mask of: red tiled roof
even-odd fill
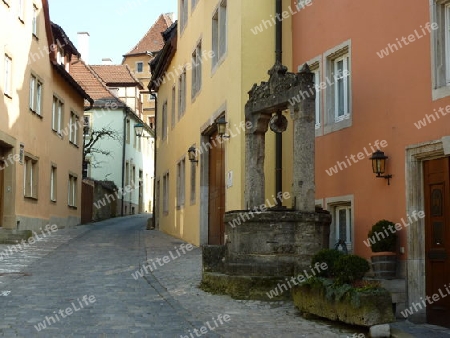
[[[110,92],[106,86],[93,70],[83,60],[79,59],[72,63],[70,67],[70,72],[72,76],[80,85],[90,96],[90,97],[96,101],[101,100],[111,100],[116,101],[117,104],[122,102],[118,99]]]
[[[147,52],[157,52],[161,50],[164,46],[164,42],[161,33],[168,29],[173,23],[171,14],[161,14],[154,24],[152,26],[145,35],[138,43],[137,45],[126,54],[123,56],[128,56],[138,54],[144,54]]]
[[[114,84],[119,85],[136,85],[142,88],[142,85],[138,79],[133,75],[131,71],[127,65],[90,65],[91,69],[102,79],[105,84],[109,86]]]

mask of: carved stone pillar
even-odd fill
[[[265,134],[268,129],[268,124],[270,119],[270,115],[258,113],[254,114],[249,114],[246,117],[246,123],[251,122],[251,128],[247,129],[246,133],[245,180],[245,205],[246,209],[252,209],[263,204],[265,200],[265,175],[264,171],[265,153]]]
[[[304,66],[300,72],[299,77],[299,84],[300,90],[304,93],[308,93],[311,95],[304,95],[302,101],[294,106],[290,106],[291,116],[293,120],[294,135],[293,168],[293,185],[292,190],[295,201],[294,209],[309,212],[315,212],[315,91],[313,87],[313,75],[307,66]]]

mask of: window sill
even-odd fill
[[[75,210],[79,209],[75,206],[68,206],[69,209]]]
[[[39,37],[34,33],[32,33],[33,38],[37,41],[39,41]]]
[[[12,96],[8,93],[4,93],[4,97],[5,96],[10,99],[12,99]]]
[[[199,88],[191,98],[191,103],[194,103],[199,95],[200,95],[201,91],[202,88],[200,86],[200,90]]]
[[[450,96],[450,86],[441,86],[443,87],[434,88],[432,91],[432,100],[434,101]]]
[[[213,64],[211,72],[211,77],[214,76],[219,67],[221,66],[227,57],[227,50],[225,53],[221,55],[217,62],[214,64]]]
[[[38,113],[34,110],[30,108],[30,112],[33,113],[33,114],[41,119],[43,119],[42,115]]]
[[[76,144],[71,141],[68,142],[73,146],[77,148],[79,148],[78,144]]]
[[[53,204],[56,204],[57,202],[57,201],[52,199],[49,201]]]
[[[38,198],[33,196],[26,196],[25,194],[24,198],[27,200],[34,201],[38,201]]]
[[[347,128],[352,126],[352,115],[350,114],[348,118],[345,119],[338,122],[334,122],[334,121],[328,124],[324,125],[323,132],[324,135],[330,133],[341,130],[342,129]]]
[[[164,213],[163,211],[163,216],[168,216],[169,214],[168,210],[167,212],[166,210]]]

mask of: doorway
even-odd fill
[[[224,239],[225,229],[223,220],[224,216],[225,206],[225,153],[223,144],[218,140],[219,136],[216,130],[210,137],[210,143],[212,147],[209,151],[209,173],[208,216],[208,244],[213,245],[224,245]]]
[[[450,296],[449,292],[450,288],[450,179],[450,159],[447,157],[428,161],[424,161],[424,185],[425,229],[425,248],[426,260],[425,264],[426,274],[426,294],[433,302],[427,303],[426,314],[428,323],[446,327],[450,327]]]
[[[4,206],[4,172],[5,164],[4,162],[0,160],[0,228],[3,227]]]

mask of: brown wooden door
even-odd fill
[[[4,162],[2,161],[0,161],[0,227],[3,227],[3,221],[4,209],[3,211],[4,205]]]
[[[445,158],[425,162],[424,164],[425,200],[425,211],[426,235],[425,239],[426,259],[426,294],[433,303],[427,303],[427,323],[450,327],[450,295],[448,291],[450,287],[450,183],[449,158]]]
[[[208,239],[208,243],[211,245],[219,245],[224,244],[224,224],[223,220],[225,205],[225,161],[223,145],[220,145],[218,141],[214,143],[217,144],[209,150],[209,209],[208,218],[209,222]],[[219,136],[215,132],[210,139],[213,140]]]

